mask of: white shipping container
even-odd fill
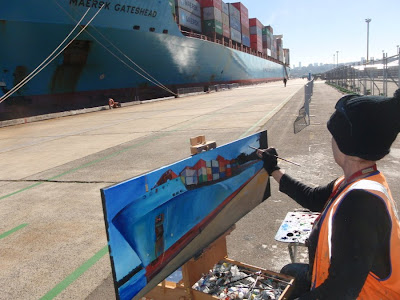
[[[203,8],[203,20],[216,20],[222,23],[222,12],[218,9],[214,7],[207,7]]]
[[[178,12],[179,24],[181,25],[189,28],[196,31],[201,32],[201,18],[194,15],[184,10],[185,9],[178,8]]]
[[[200,4],[195,0],[176,0],[176,5],[179,7],[184,9],[190,13],[199,17],[201,17],[201,11]]]
[[[231,38],[232,40],[237,42],[240,43],[242,42],[242,37],[241,32],[238,31],[233,28],[231,28]]]
[[[212,167],[219,167],[219,162],[216,160],[212,160]]]

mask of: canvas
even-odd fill
[[[267,132],[265,131],[253,135],[196,155],[183,160],[101,190],[106,228],[116,294],[118,299],[139,299],[183,264],[215,240],[240,219],[270,195],[268,175],[263,168],[263,163],[252,148],[267,148]]]

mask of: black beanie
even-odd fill
[[[390,152],[390,148],[400,130],[400,89],[397,90],[392,98],[377,96],[371,96],[349,95],[342,97],[335,106],[336,110],[332,115],[327,124],[328,129],[335,140],[341,152],[350,156],[355,156],[367,160],[376,161],[382,158]]]

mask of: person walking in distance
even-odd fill
[[[336,103],[335,110],[326,125],[332,136],[332,150],[335,161],[343,171],[343,175],[324,186],[310,187],[294,179],[282,171],[277,164],[277,151],[273,147],[256,153],[264,160],[264,168],[279,184],[279,190],[293,199],[300,205],[313,211],[322,213],[315,222],[311,233],[306,243],[309,254],[309,264],[292,263],[283,267],[281,273],[295,277],[293,299],[360,299],[364,300],[375,299],[400,299],[400,223],[395,203],[384,175],[378,169],[377,162],[387,155],[400,130],[400,88],[391,98],[374,96],[346,95]]]
[[[287,83],[287,79],[285,76],[283,79],[284,86],[285,88]]]

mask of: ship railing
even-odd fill
[[[207,35],[200,34],[198,33],[181,30],[182,34],[189,37],[196,38],[209,41],[223,45],[227,47],[247,53],[279,64],[285,65],[285,64],[277,59],[276,59],[261,52],[259,52],[249,47],[244,46],[240,44],[234,43],[229,39],[228,38],[229,42],[224,42],[227,40],[225,39],[223,40],[207,36]]]

